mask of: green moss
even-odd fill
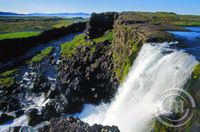
[[[111,43],[113,39],[113,31],[110,31],[106,33],[101,37],[94,39],[93,41],[97,43],[100,42],[106,41],[106,40],[110,42]]]
[[[33,57],[30,61],[30,63],[40,62],[41,61],[46,57],[52,52],[53,48],[51,45],[50,47],[48,47],[45,49],[41,51],[42,52]]]
[[[104,35],[103,36],[90,41],[86,41],[85,38],[85,34],[81,34],[76,36],[72,41],[65,43],[61,45],[61,50],[60,54],[65,57],[69,57],[74,53],[77,48],[77,47],[82,46],[90,46],[92,45],[92,41],[97,43],[102,42],[108,40],[106,41],[112,42],[112,38],[113,34],[111,30],[110,32],[108,32]],[[91,48],[91,52],[94,52],[95,51],[95,47],[89,47]]]
[[[62,56],[69,57],[73,54],[78,46],[89,46],[93,43],[89,42],[86,42],[85,39],[85,35],[83,34],[79,34],[81,35],[76,36],[72,41],[65,43],[61,45],[61,51],[60,53]]]
[[[115,69],[118,80],[120,80],[122,83],[129,72],[129,71],[141,47],[141,40],[140,42],[141,37],[140,34],[135,32],[131,27],[123,26],[119,26],[114,31],[115,33],[113,47],[112,46],[113,52],[113,56],[115,67]],[[120,38],[117,36],[121,36]]]
[[[6,71],[0,74],[0,77],[5,77],[10,76],[17,73],[18,71],[18,69],[16,69],[12,70]]]
[[[8,77],[6,78],[0,78],[0,86],[2,87],[6,87],[7,88],[13,85],[15,80],[15,77]]]
[[[39,34],[41,32],[37,32],[35,31],[33,32],[20,32],[10,33],[4,34],[0,34],[0,40],[7,39],[20,38],[25,38],[35,36]]]
[[[193,75],[193,78],[196,79],[200,78],[200,63],[198,64],[194,67]]]

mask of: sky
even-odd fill
[[[180,14],[189,14],[200,15],[200,0],[0,0],[0,11],[14,12],[19,13],[38,13],[36,12],[45,13],[53,13],[74,12],[84,12],[88,13],[95,12],[116,11],[148,11],[152,12],[161,11],[174,12]]]

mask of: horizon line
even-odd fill
[[[117,11],[111,10],[113,11],[109,11],[95,12],[86,12],[82,11],[78,12],[20,12],[6,11],[0,11],[1,12],[10,13],[23,14],[21,15],[25,14],[23,15],[34,14],[38,14],[36,13],[41,14],[57,14],[61,13],[59,14],[66,13],[83,13],[87,14],[98,13],[113,12],[119,12],[117,13],[128,12],[147,12],[152,13],[163,12],[170,13],[174,13],[178,15],[191,15],[200,16],[200,14],[196,14],[184,13],[179,13],[171,11],[135,11],[137,10],[133,11],[135,10],[130,11],[126,10],[128,11]]]

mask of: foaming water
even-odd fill
[[[174,43],[153,43],[149,44],[144,44],[129,73],[123,85],[121,85],[115,98],[111,104],[103,104],[99,106],[95,106],[87,105],[82,113],[77,116],[92,125],[92,124],[97,123],[105,125],[117,125],[122,132],[142,132],[148,130],[148,125],[155,116],[157,112],[157,108],[160,107],[156,100],[163,91],[173,88],[181,89],[190,77],[194,67],[197,63],[196,59],[192,56],[186,53],[174,49],[170,49],[169,45]]]
[[[28,124],[28,117],[25,115],[22,116],[14,120],[12,124],[7,124],[0,126],[0,132],[8,132],[10,127],[21,126],[27,126]]]

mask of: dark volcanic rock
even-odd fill
[[[105,31],[109,30],[113,28],[114,20],[116,20],[118,17],[118,13],[114,12],[108,12],[106,13],[99,13],[101,14],[92,13],[92,14],[89,21],[88,22],[86,26],[86,28],[85,33],[88,38],[91,39],[98,37],[104,34],[105,32]]]
[[[105,126],[94,124],[96,125],[91,126],[88,124],[78,119],[70,117],[71,118],[56,118],[51,120],[49,125],[39,129],[38,131],[41,132],[48,132],[46,131],[51,132],[119,132],[119,129],[115,126],[109,127],[111,126]]]
[[[42,116],[39,112],[38,109],[34,108],[30,110],[27,112],[28,118],[29,116],[29,121],[28,125],[33,126],[34,126],[42,121]]]
[[[57,109],[57,105],[56,102],[52,101],[50,102],[48,102],[45,106],[43,110],[42,108],[42,115],[44,120],[51,120],[49,119],[54,118],[60,116],[60,112],[59,114],[56,109]]]
[[[0,115],[0,125],[1,125],[7,122],[8,121],[15,119],[13,118],[15,117],[2,113]]]
[[[115,94],[116,90],[118,86],[118,82],[114,75],[112,70],[113,68],[112,57],[109,51],[110,45],[106,40],[105,42],[96,44],[92,46],[84,46],[78,47],[74,54],[69,58],[65,58],[59,67],[60,67],[59,79],[63,85],[59,99],[62,100],[62,105],[63,109],[65,113],[71,113],[80,112],[82,108],[83,104],[89,103],[92,104],[97,104],[101,102],[108,102]]]
[[[1,97],[0,104],[0,110],[7,112],[16,111],[14,110],[19,110],[21,106],[21,105],[18,98],[13,96],[16,96],[14,95],[9,95]]]

